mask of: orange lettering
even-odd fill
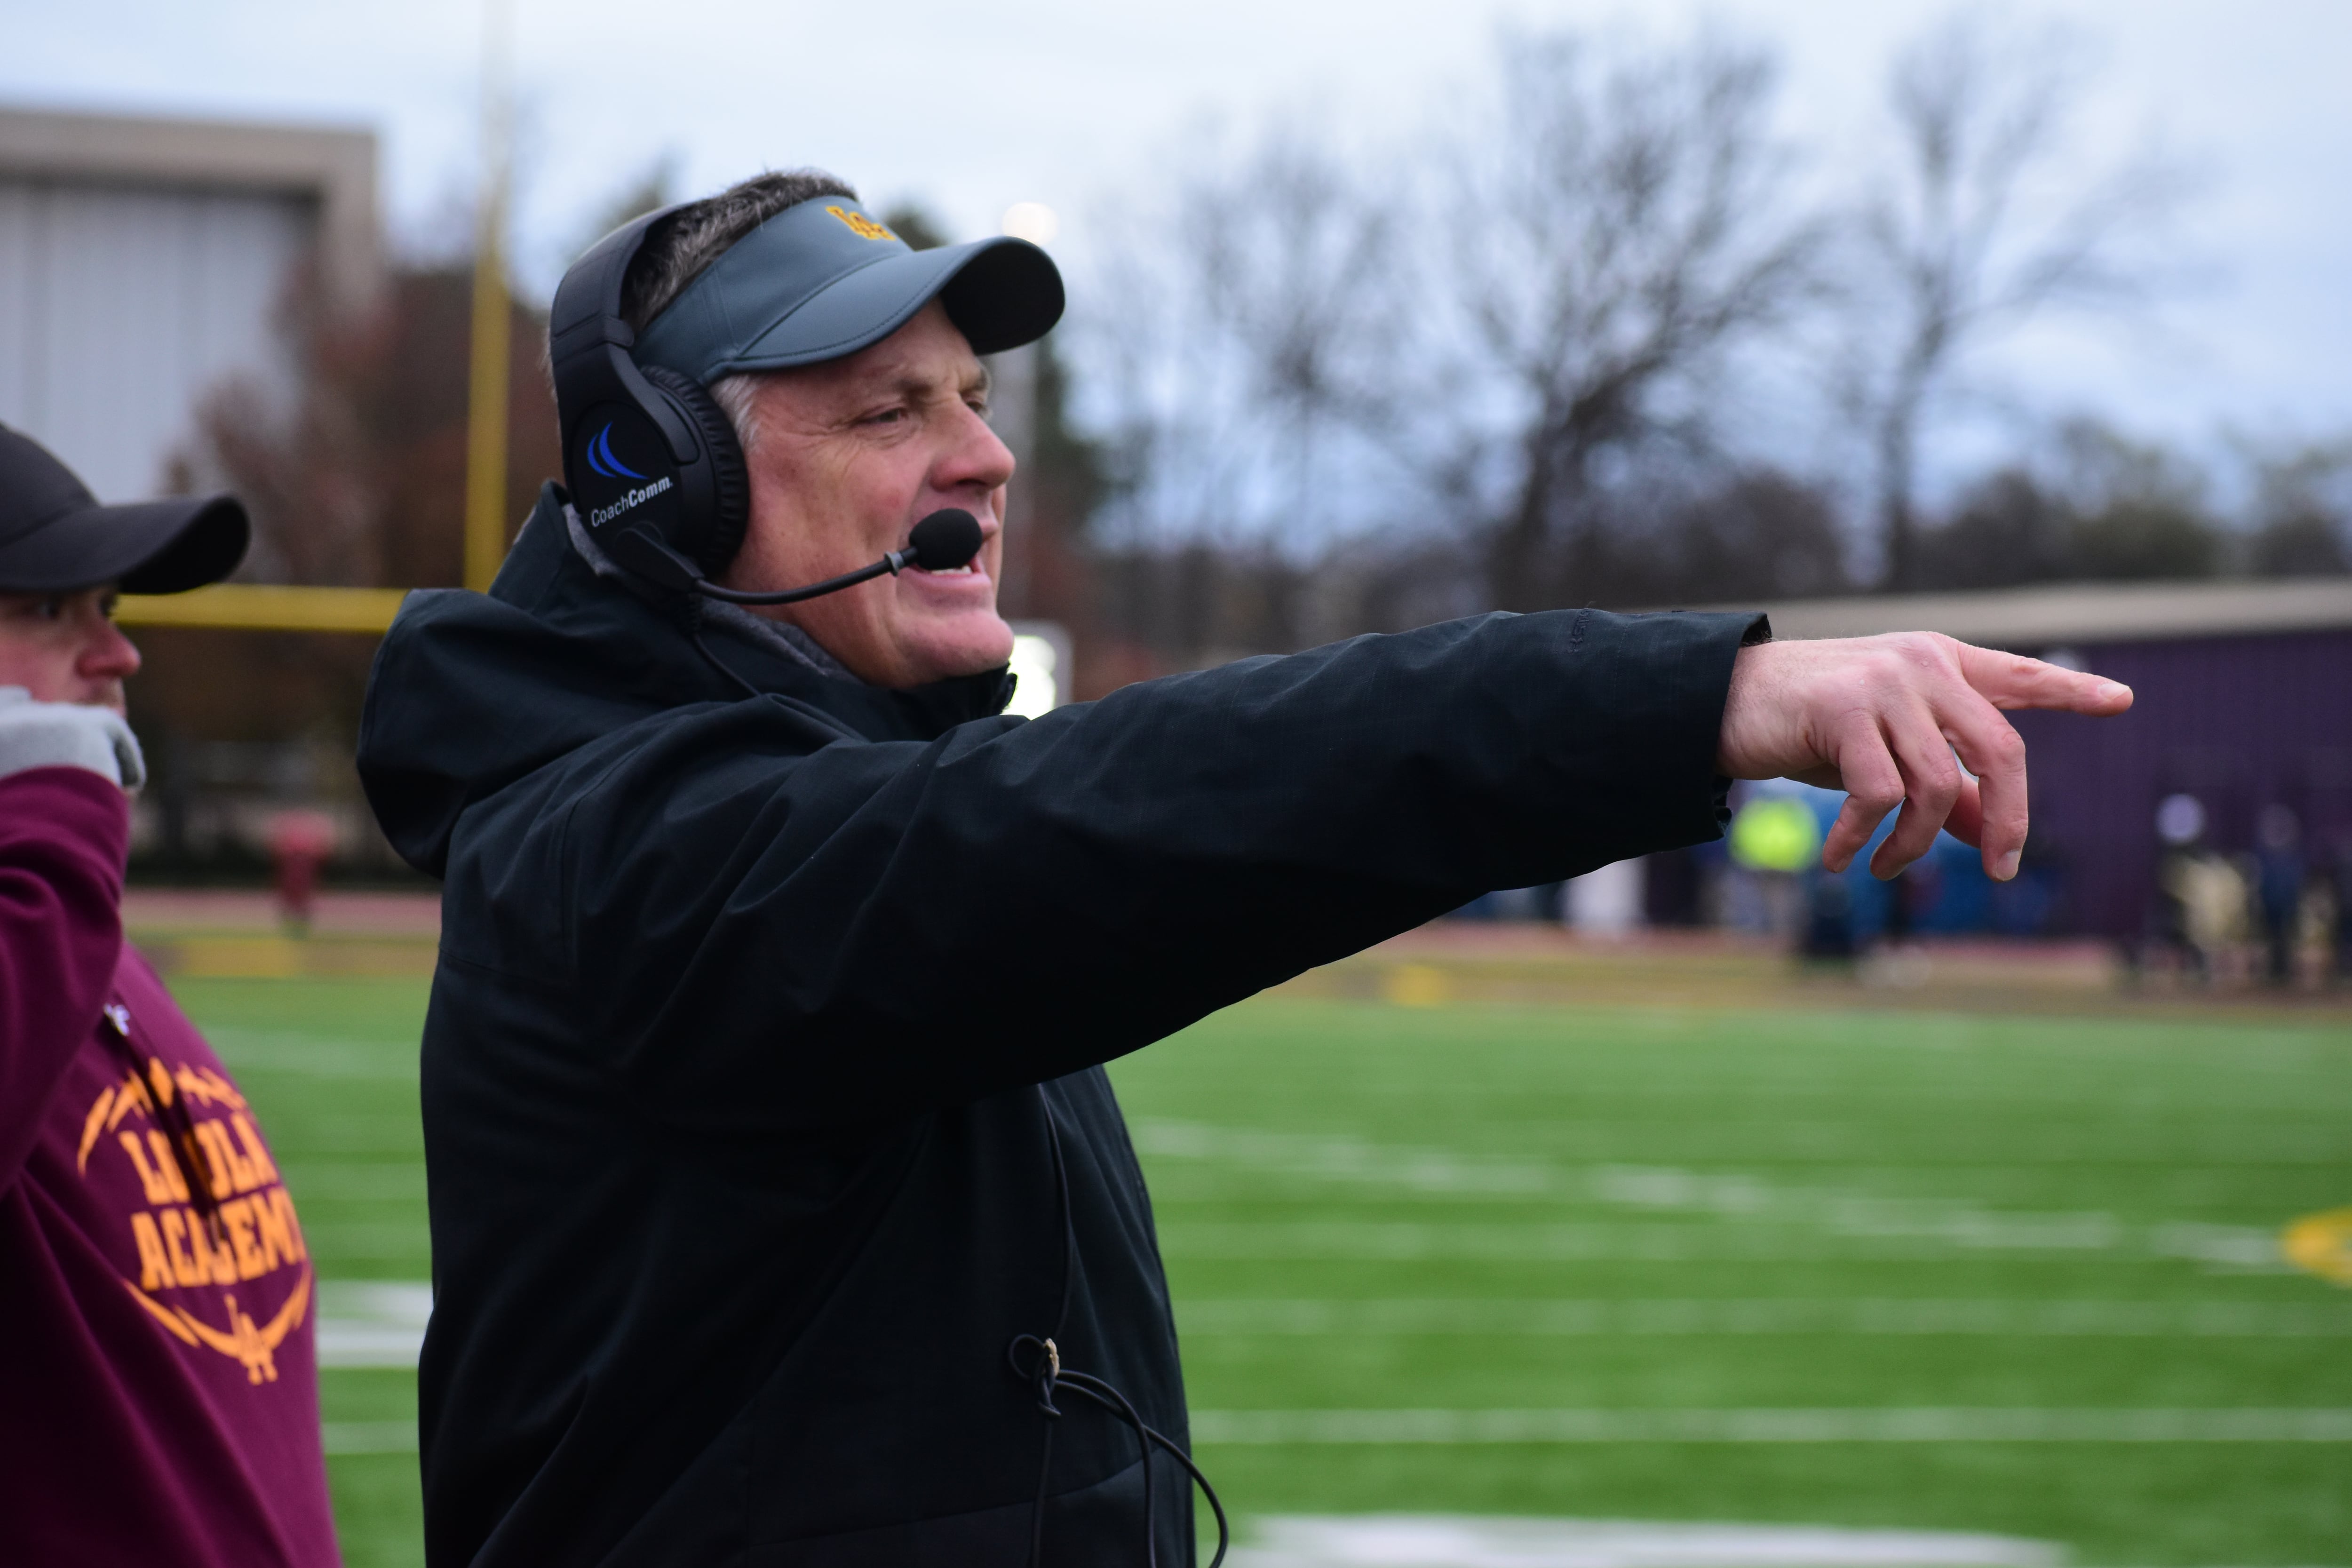
[[[153,1219],[143,1212],[133,1212],[129,1217],[142,1265],[141,1289],[146,1290],[157,1289],[176,1283],[175,1278]]]
[[[274,1268],[282,1261],[290,1262],[299,1260],[300,1254],[291,1227],[292,1211],[281,1186],[248,1199],[259,1243],[268,1268]]]
[[[181,1170],[179,1160],[174,1158],[171,1144],[161,1131],[151,1129],[146,1135],[154,1158],[156,1170],[163,1179],[172,1199],[184,1203],[189,1201],[191,1194]],[[130,1134],[122,1134],[127,1142]]]
[[[289,1260],[299,1260],[307,1256],[307,1249],[289,1194],[282,1185],[270,1190],[267,1195],[268,1211],[260,1222],[264,1238],[276,1238],[274,1243]]]
[[[206,1151],[211,1167],[216,1174],[215,1187],[215,1196],[226,1196],[217,1180],[218,1174],[225,1173],[233,1190],[238,1193],[249,1192],[261,1183],[253,1167],[233,1146],[227,1130],[217,1121],[208,1120],[194,1125],[195,1135]]]
[[[255,1184],[259,1185],[278,1181],[280,1177],[263,1142],[247,1117],[240,1111],[232,1114],[231,1121],[255,1173]]]
[[[136,1168],[147,1203],[160,1205],[173,1201],[175,1195],[170,1185],[149,1163],[137,1134],[126,1131],[119,1134],[119,1141]],[[175,1194],[184,1198],[185,1193]]]
[[[226,1242],[217,1240],[211,1222],[191,1208],[184,1212],[188,1248],[200,1275],[199,1284],[206,1280],[222,1284],[236,1283],[235,1258],[229,1252]]]
[[[157,1100],[164,1107],[168,1107],[173,1102],[174,1089],[171,1073],[158,1058],[150,1058],[149,1076]]]
[[[78,1170],[86,1173],[88,1158],[105,1122],[106,1114],[115,1097],[115,1090],[110,1085],[98,1095],[86,1117],[84,1128],[78,1147]]]
[[[250,1279],[268,1271],[270,1263],[262,1247],[257,1244],[251,1199],[240,1197],[225,1204],[220,1210],[239,1279]]]
[[[191,1173],[206,1186],[215,1199],[226,1198],[235,1190],[226,1166],[214,1159],[203,1137],[189,1133],[177,1139],[177,1146],[185,1152]]]
[[[247,1101],[217,1072],[208,1067],[201,1069],[200,1073],[193,1073],[184,1066],[179,1070],[178,1080],[184,1092],[205,1099],[213,1103],[223,1104],[240,1110],[247,1107]]]
[[[212,1278],[215,1283],[226,1285],[236,1283],[238,1277],[238,1261],[231,1247],[226,1224],[217,1208],[210,1220],[200,1224],[205,1242],[211,1248]],[[192,1230],[197,1228],[200,1222],[191,1215]]]
[[[188,1238],[188,1228],[182,1210],[165,1207],[159,1215],[163,1242],[173,1281],[181,1287],[193,1287],[206,1282],[210,1274],[208,1257],[202,1268],[184,1249],[184,1244]]]

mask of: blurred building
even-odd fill
[[[194,434],[198,401],[221,385],[240,380],[280,404],[296,396],[299,376],[286,318],[305,279],[325,308],[356,313],[373,297],[381,279],[373,134],[364,131],[0,110],[0,420],[49,445],[108,501],[139,498],[160,490]]]
[[[2034,824],[2020,891],[1994,895],[1962,855],[1937,858],[1950,894],[1921,900],[1921,930],[2001,930],[2139,939],[2156,933],[2164,919],[2166,857],[2188,850],[2233,863],[2287,868],[2315,888],[2340,884],[2352,870],[2352,579],[2263,583],[2063,585],[1982,593],[1801,601],[1767,605],[1779,637],[1820,638],[1923,628],[2107,675],[2135,688],[2135,708],[2120,719],[2094,721],[2039,712],[2013,716],[2029,746]],[[2170,802],[2169,834],[2159,832],[2159,809]]]
[[[268,524],[254,485],[221,462],[216,426],[228,419],[250,440],[298,424],[317,389],[312,343],[379,317],[388,291],[376,203],[376,138],[362,130],[0,110],[0,419],[50,446],[106,500],[134,500],[177,488],[237,489]],[[390,863],[359,800],[341,723],[321,716],[354,710],[373,645],[356,637],[142,627],[150,670],[131,686],[132,720],[146,742],[154,777],[134,821],[141,868],[259,869],[273,823],[290,812],[329,810],[349,851]],[[266,529],[247,566],[281,578],[286,563]],[[324,509],[305,508],[299,525],[316,533]]]

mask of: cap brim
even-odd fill
[[[238,566],[249,543],[250,525],[243,507],[233,498],[224,496],[86,508],[65,513],[0,547],[0,592],[39,593],[75,591],[112,582],[129,593],[153,595],[180,593],[222,580]]]
[[[1058,321],[1066,303],[1059,270],[1045,251],[1026,241],[1007,237],[885,258],[835,279],[709,371],[705,380],[729,374],[781,369],[843,358],[879,342],[910,321],[933,298],[940,298],[976,353],[1000,353],[1040,339]]]

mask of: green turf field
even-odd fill
[[[2060,1542],[2084,1564],[2347,1564],[2352,1551],[2352,1293],[2279,1263],[2278,1231],[2296,1216],[2352,1205],[2352,1031],[2332,1025],[2065,1020],[1904,1014],[1402,1007],[1263,997],[1114,1068],[1153,1185],[1184,1345],[1201,1457],[1238,1515],[1404,1510],[1990,1531]],[[423,1279],[428,1268],[413,1062],[422,984],[188,981],[178,989],[264,1113],[326,1282]],[[388,1452],[415,1405],[405,1372],[331,1369],[324,1394],[346,1553],[354,1568],[418,1560],[413,1455]]]

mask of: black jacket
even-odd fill
[[[869,688],[706,626],[707,646],[766,696],[749,700],[696,653],[683,617],[594,575],[572,546],[551,486],[489,595],[413,594],[383,645],[369,693],[359,760],[371,803],[399,852],[445,882],[442,949],[422,1050],[436,1303],[419,1374],[428,1560],[446,1564],[1018,1564],[1027,1561],[1047,1421],[1006,1360],[1015,1334],[1055,1335],[1066,1364],[1106,1378],[1180,1443],[1186,1425],[1174,1331],[1144,1187],[1102,1064],[1282,979],[1416,925],[1488,889],[1530,885],[1719,832],[1716,730],[1745,616],[1493,616],[1147,682],[1032,721],[1001,715],[1011,684],[1001,671],[901,693]],[[1141,1562],[1139,1446],[1125,1426],[1064,1394],[1043,1525],[1049,1563]],[[1155,1466],[1160,1562],[1191,1561],[1191,1508],[1171,1462]],[[1068,1226],[1055,1180],[1055,1137],[1067,1164]]]

